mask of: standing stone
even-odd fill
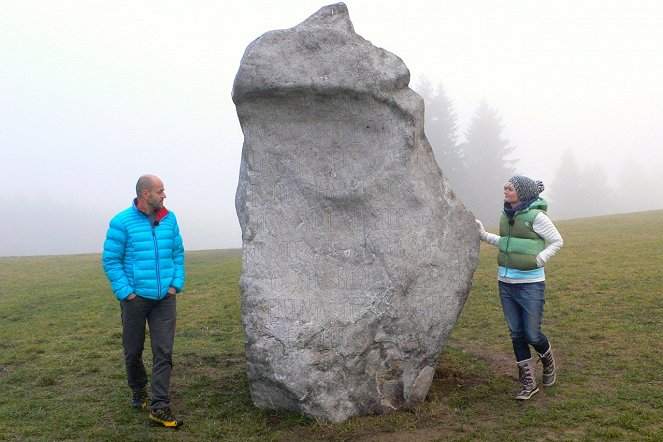
[[[408,87],[410,73],[400,58],[373,45],[355,33],[344,3],[325,7],[293,29],[268,32],[247,46],[235,81],[232,95],[245,138],[235,205],[243,235],[242,309],[249,382],[253,401],[259,407],[297,411],[339,423],[352,416],[388,412],[420,402],[426,397],[441,353],[468,294],[477,260],[479,241],[473,215],[459,202],[437,165],[424,133],[423,100]]]

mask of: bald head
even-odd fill
[[[139,210],[148,215],[163,208],[163,202],[166,197],[164,186],[162,180],[154,175],[146,174],[140,177],[136,185],[137,200],[136,205]]]
[[[138,180],[136,186],[136,193],[137,197],[141,197],[143,190],[151,191],[154,187],[155,183],[159,180],[155,175],[147,174],[143,174]]]

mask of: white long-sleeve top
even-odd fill
[[[546,244],[545,248],[536,257],[537,264],[539,268],[534,270],[524,271],[500,267],[498,273],[498,280],[510,283],[518,283],[537,282],[545,280],[544,266],[549,260],[553,256],[560,250],[563,245],[563,238],[550,219],[544,212],[539,212],[535,218],[532,227],[535,233],[541,237]],[[482,223],[478,222],[480,239],[496,247],[501,236],[484,231]]]

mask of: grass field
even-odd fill
[[[0,258],[0,440],[184,440],[331,440],[340,441],[499,440],[604,440],[663,441],[663,211],[648,212],[557,222],[566,244],[547,268],[547,299],[544,329],[554,346],[560,368],[558,382],[525,403],[513,400],[517,387],[512,353],[497,294],[495,248],[483,246],[470,297],[439,364],[427,401],[416,409],[387,415],[356,418],[338,426],[292,414],[258,410],[251,404],[244,366],[239,291],[240,256],[238,251],[204,251],[187,253],[187,285],[178,302],[178,320],[172,388],[175,409],[187,425],[178,431],[149,427],[143,414],[131,410],[122,361],[119,308],[101,268],[99,255],[16,258]]]

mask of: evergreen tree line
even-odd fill
[[[478,219],[484,220],[487,225],[495,224],[503,206],[503,185],[509,177],[519,173],[516,168],[517,159],[511,157],[515,149],[502,135],[504,127],[499,113],[484,100],[480,102],[464,133],[464,140],[460,140],[456,114],[452,100],[447,96],[442,83],[434,86],[429,79],[422,77],[415,88],[425,101],[425,131],[438,164],[457,195]],[[652,174],[645,173],[635,160],[626,161],[613,189],[609,183],[607,175],[599,164],[584,168],[579,167],[571,150],[566,150],[563,154],[552,181],[546,184],[546,190],[543,196],[551,203],[550,215],[558,219],[575,218],[623,212],[631,212],[663,208],[662,186]]]
[[[652,163],[651,172],[632,157],[624,161],[615,182],[611,185],[603,168],[598,163],[585,167],[579,166],[571,150],[565,150],[562,156],[550,186],[552,190],[550,199],[554,202],[552,214],[558,218],[576,218],[617,213],[634,212],[659,209],[663,208],[663,183],[657,179],[655,172],[656,168]]]

